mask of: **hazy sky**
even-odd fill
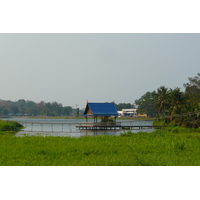
[[[200,71],[200,34],[134,34],[130,33],[90,34],[56,34],[0,34],[0,90],[1,92],[0,99],[16,101],[20,99],[31,100],[38,102],[42,101],[49,102],[56,101],[64,106],[74,106],[77,104],[82,109],[85,105],[87,100],[93,102],[110,102],[114,100],[117,103],[132,103],[148,91],[152,91],[163,85],[170,88],[181,87],[183,91],[183,83],[188,83],[188,77],[195,77]]]

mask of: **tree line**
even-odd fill
[[[200,73],[198,73],[197,76],[188,78],[189,82],[184,84],[185,91],[181,91],[177,86],[175,89],[168,88],[164,86],[162,86],[155,91],[151,92],[147,92],[139,99],[135,100],[135,104],[138,106],[137,112],[140,114],[146,113],[150,117],[156,117],[158,121],[164,122],[164,124],[169,124],[185,126],[190,127],[200,127]]]
[[[40,103],[36,103],[33,101],[26,101],[23,99],[21,99],[16,102],[10,101],[0,100],[0,115],[5,115],[3,116],[12,115],[31,116],[69,116],[73,114],[73,108],[69,106],[65,106],[63,107],[61,103],[53,102],[49,103],[51,102],[44,103],[46,102],[42,101]]]
[[[55,102],[47,102],[42,101],[38,103],[28,100],[21,99],[15,102],[13,101],[0,100],[0,115],[3,116],[9,116],[7,115],[14,116],[74,116],[78,117],[79,115],[83,114],[83,110],[81,110],[78,108],[73,108],[69,106],[62,106],[62,104],[55,101]],[[120,110],[128,108],[133,108],[133,105],[129,103],[119,103],[121,104],[116,104],[116,110]]]

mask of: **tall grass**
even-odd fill
[[[200,166],[200,132],[196,131],[191,132],[177,133],[171,130],[159,130],[153,133],[144,133],[142,132],[134,134],[130,133],[123,134],[120,136],[94,136],[96,137],[85,136],[80,138],[60,137],[46,137],[36,136],[14,137],[10,135],[0,135],[0,165],[7,166],[15,166],[13,165],[22,166]]]

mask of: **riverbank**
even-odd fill
[[[200,152],[200,131],[191,129],[179,129],[166,130],[158,130],[153,133],[146,133],[142,132],[133,134],[131,133],[122,134],[121,136],[94,136],[96,137],[84,136],[79,138],[61,137],[44,137],[38,136],[14,137],[11,135],[0,135],[0,165],[3,166],[200,166],[200,160],[199,156]]]

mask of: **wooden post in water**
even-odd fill
[[[43,132],[43,124],[40,124],[42,132]]]
[[[88,119],[86,115],[86,124],[88,121]],[[86,129],[87,131],[87,126]]]

